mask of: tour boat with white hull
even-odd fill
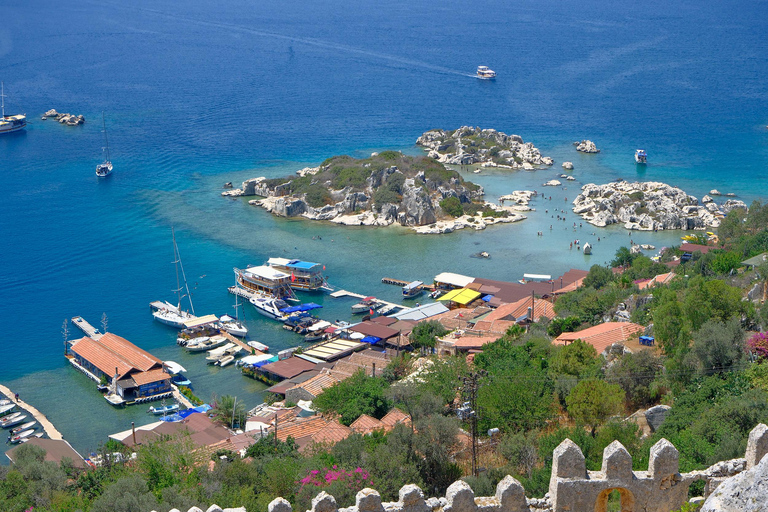
[[[174,262],[176,270],[177,289],[173,290],[177,293],[178,304],[175,306],[167,302],[153,302],[150,306],[153,310],[153,317],[158,321],[167,325],[180,329],[185,327],[185,322],[195,319],[194,312],[194,308],[186,278],[175,238],[175,232],[172,227],[172,234],[174,253]],[[181,310],[181,302],[184,297],[188,297],[191,313]],[[185,285],[181,287],[179,276],[179,270],[181,270],[181,276]],[[186,290],[186,294],[182,295],[182,290]]]
[[[478,78],[485,79],[495,79],[497,75],[496,76],[496,72],[486,66],[478,66],[477,70],[477,74]]]
[[[105,177],[111,174],[113,166],[110,160],[109,151],[108,141],[106,129],[104,115],[104,111],[102,113],[104,140],[105,145],[102,149],[104,154],[104,161],[96,166],[96,175],[99,177]]]
[[[402,294],[404,298],[413,298],[418,296],[424,292],[423,283],[422,281],[414,281],[402,287]]]
[[[233,268],[234,272],[236,276],[237,286],[250,294],[254,296],[269,296],[284,300],[298,300],[292,290],[291,285],[291,275],[266,265],[260,266],[250,266],[245,269]]]
[[[269,318],[276,320],[281,320],[287,315],[281,310],[289,308],[289,306],[284,300],[272,297],[257,295],[248,300],[256,309],[261,314]]]
[[[385,305],[381,302],[380,302],[374,297],[366,297],[358,303],[352,306],[351,309],[352,313],[355,314],[378,310]]]
[[[26,114],[7,115],[5,114],[4,103],[4,84],[0,82],[0,102],[2,105],[2,117],[0,117],[0,134],[9,133],[21,130],[26,127]]]
[[[645,150],[641,149],[637,149],[635,153],[635,160],[637,164],[646,164],[647,162],[647,154]]]
[[[299,260],[274,257],[267,260],[267,266],[275,269],[290,275],[290,287],[295,290],[308,291],[334,291],[327,282],[322,273],[325,270],[325,266],[319,263],[308,262]]]

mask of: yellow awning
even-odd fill
[[[438,298],[438,301],[449,301],[464,305],[468,304],[482,295],[480,292],[470,289],[465,288],[461,289],[453,290]]]

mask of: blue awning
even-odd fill
[[[320,308],[323,306],[313,303],[305,303],[307,304],[302,304],[295,306],[290,307],[281,309],[282,312],[285,313],[304,312]]]
[[[482,301],[487,302],[488,302],[495,296],[491,295],[487,295],[483,297],[482,296]]]
[[[381,338],[374,336],[367,336],[361,339],[362,342],[372,344],[378,343],[381,339]]]

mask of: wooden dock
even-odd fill
[[[384,277],[380,280],[383,284],[387,284],[394,285],[402,287],[414,281],[406,281],[398,279],[386,277]],[[425,283],[422,286],[424,290],[434,291],[434,285]]]
[[[347,297],[351,297],[359,299],[364,299],[368,296],[345,290],[339,290],[330,294],[331,297],[338,298]],[[406,309],[409,307],[376,298],[376,301],[383,304],[392,311],[399,309]]]
[[[40,424],[50,439],[59,440],[63,440],[63,436],[45,416],[35,408],[29,404],[20,399],[16,402],[18,407],[24,409],[34,417]],[[0,389],[9,399],[14,400],[15,394],[8,388],[6,386],[0,385]]]
[[[72,317],[72,321],[74,325],[84,332],[86,336],[94,339],[98,339],[103,335],[99,331],[86,321],[80,316]]]

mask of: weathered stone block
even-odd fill
[[[525,491],[521,483],[511,476],[507,475],[497,485],[495,497],[500,506],[500,512],[527,512],[528,508],[525,496]]]
[[[369,488],[365,488],[357,493],[356,498],[356,505],[358,512],[383,512],[382,502],[380,494],[376,491]]]
[[[604,449],[602,468],[601,470],[607,479],[632,479],[632,458],[626,449],[619,441],[615,440]]]
[[[292,508],[290,503],[286,499],[279,497],[273,500],[269,503],[268,508],[268,512],[292,512]]]
[[[757,466],[766,454],[768,454],[768,426],[761,423],[756,426],[750,433],[747,446],[746,455],[746,461],[747,469]]]
[[[329,494],[322,490],[312,501],[312,512],[336,512],[337,506],[335,498]]]
[[[444,512],[471,512],[476,509],[474,493],[468,484],[463,480],[459,480],[449,486],[446,493],[447,505],[444,509]]]
[[[586,478],[587,475],[586,470],[585,458],[580,448],[571,439],[566,439],[554,450],[553,455],[552,478]]]
[[[651,478],[658,479],[679,473],[679,452],[670,442],[665,439],[661,439],[651,447],[648,473]]]

